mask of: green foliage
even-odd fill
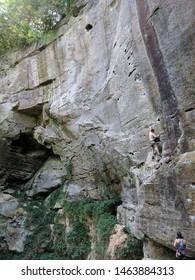
[[[25,241],[24,252],[20,253],[5,251],[0,252],[0,258],[18,260],[16,259],[48,260],[52,259],[56,260],[61,259],[73,260],[80,259],[85,259],[91,250],[91,242],[95,243],[95,251],[96,259],[104,259],[106,250],[109,240],[110,235],[114,232],[114,226],[117,222],[116,217],[116,207],[119,203],[119,201],[112,199],[108,200],[98,201],[91,200],[71,201],[65,201],[63,211],[58,214],[56,211],[49,210],[41,201],[29,201],[25,209],[26,213],[24,224],[25,231],[27,233]],[[90,238],[89,220],[93,227],[95,236]],[[2,218],[2,225],[4,221]]]
[[[74,220],[75,216],[80,222],[85,223],[89,216],[97,227],[97,236],[94,236],[96,246],[95,250],[96,258],[99,259],[103,259],[105,256],[106,247],[107,247],[110,235],[114,233],[114,226],[117,222],[115,214],[115,207],[120,202],[114,199],[99,201],[88,200],[77,202],[66,202],[64,207],[64,211],[70,218]]]
[[[70,14],[76,2],[76,0],[13,0],[6,0],[0,3],[0,55],[2,55],[11,48],[15,47],[19,47],[25,44],[28,44],[32,42],[42,38],[44,34],[48,34],[52,29],[61,19],[63,17]]]
[[[118,203],[119,205],[119,201],[115,199],[109,199],[107,200],[98,201],[90,200],[85,200],[69,202],[65,202],[64,207],[64,213],[68,214],[70,217],[74,217],[75,215],[79,215],[80,220],[82,220],[89,216],[93,217],[93,219],[98,220],[100,216],[106,212],[113,213],[111,212],[115,211],[115,207]]]
[[[70,202],[70,201],[65,202],[63,210],[64,216],[69,219],[71,226],[71,231],[67,230],[66,226],[58,223],[55,224],[54,231],[55,240],[54,245],[55,253],[68,259],[85,259],[90,250],[89,230],[87,220],[91,219],[97,228],[97,234],[94,239],[96,246],[95,254],[97,259],[103,259],[105,256],[105,252],[109,239],[110,235],[114,232],[114,225],[116,224],[115,207],[119,202],[111,199],[111,200],[98,201],[90,200],[74,201]]]
[[[53,250],[52,249],[52,244],[51,233],[50,224],[54,224],[54,218],[56,214],[54,211],[48,211],[46,207],[45,207],[43,203],[37,201],[33,201],[31,202],[30,202],[26,209],[27,213],[27,215],[25,221],[25,227],[28,233],[25,243],[25,252],[24,258],[34,259],[38,259],[42,252],[43,251]]]
[[[116,216],[111,215],[107,213],[105,213],[99,217],[99,220],[97,226],[97,231],[96,246],[95,250],[96,254],[96,259],[104,259],[107,245],[108,245],[109,238],[113,233],[114,235],[114,227],[117,222]]]
[[[80,222],[76,219],[73,223],[73,231],[67,236],[67,240],[68,244],[71,244],[71,250],[69,250],[68,259],[84,259],[89,252],[90,250],[90,242],[88,236],[88,229],[86,225]]]
[[[67,239],[66,237],[64,225],[56,223],[54,227],[54,232],[55,236],[54,247],[55,253],[56,255],[64,257],[66,252],[66,245]]]
[[[66,209],[68,211],[63,215],[71,216],[71,224],[72,230],[68,233],[65,225],[61,224],[56,221],[54,228],[54,237],[55,235],[54,248],[55,254],[70,260],[77,259],[85,259],[85,258],[88,252],[89,254],[90,244],[88,236],[88,230],[87,226],[83,223],[82,224],[79,220],[78,212],[74,217],[68,214],[70,214],[69,210],[72,211],[69,209],[74,209],[74,213],[76,212],[74,207],[75,203],[73,202],[68,202],[67,205],[68,205]]]
[[[66,181],[67,183],[71,181],[73,170],[73,165],[71,160],[67,163],[66,168],[67,173],[66,177]]]
[[[7,250],[3,249],[5,250],[0,250],[0,260],[20,260],[21,258],[21,254],[18,254],[14,252]]]
[[[67,172],[66,176],[64,176],[63,184],[64,184],[63,186],[53,191],[48,198],[46,202],[46,204],[49,208],[53,208],[55,206],[56,202],[64,201],[67,195],[67,189],[65,189],[65,187],[68,188],[68,184],[71,180],[72,179],[73,167],[72,161],[71,160],[67,163],[66,168],[66,172]]]
[[[54,208],[54,207],[56,203],[56,201],[58,201],[60,199],[63,194],[64,198],[65,196],[62,190],[63,188],[61,187],[57,189],[52,192],[49,196],[46,202],[46,205],[50,208]]]
[[[135,260],[142,259],[143,257],[143,245],[142,241],[139,240],[135,238],[131,237],[130,236],[127,240],[127,242],[126,247],[121,250],[119,249],[117,253],[118,259],[122,259],[127,260],[125,259]]]
[[[0,235],[1,237],[1,232],[4,232],[5,227],[6,219],[4,216],[0,215]]]
[[[63,260],[64,258],[59,256],[58,254],[57,256],[55,252],[44,252],[40,254],[35,256],[34,260]]]
[[[88,230],[86,226],[84,224],[80,223],[78,219],[75,219],[72,223],[72,230],[69,234],[65,232],[66,228],[62,225],[60,224],[56,224],[54,229],[55,239],[54,246],[55,254],[70,260],[77,259],[85,259],[86,256],[89,251],[90,247],[90,243],[88,237]]]

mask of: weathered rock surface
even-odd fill
[[[0,137],[0,183],[4,188],[23,189],[28,188],[27,195],[34,196],[40,193],[45,193],[45,197],[56,188],[61,188],[63,194],[69,187],[69,199],[78,199],[88,197],[94,199],[118,198],[122,201],[117,214],[118,219],[136,238],[150,240],[154,242],[171,249],[176,232],[180,230],[191,244],[195,244],[195,141],[194,137],[195,109],[194,91],[195,77],[193,72],[195,59],[194,50],[194,14],[195,4],[193,0],[153,1],[143,0],[100,0],[98,1],[80,1],[85,5],[77,16],[70,19],[67,25],[61,26],[59,30],[60,37],[46,47],[37,49],[33,46],[24,52],[13,54],[14,65],[0,81]],[[148,132],[151,125],[161,134],[163,158],[159,162],[151,160],[151,149],[148,142]],[[52,154],[59,155],[58,164],[54,167],[48,159]],[[64,195],[60,195],[53,207],[62,207]],[[67,181],[67,167],[71,164],[72,168]],[[71,185],[74,189],[71,195]]]
[[[4,242],[1,242],[0,250],[5,249],[7,244],[9,250],[13,251],[22,252],[24,249],[25,233],[23,229],[23,221],[24,211],[23,209],[19,207],[19,201],[14,196],[0,192],[0,237],[1,241],[3,240]]]
[[[25,186],[26,192],[28,196],[34,196],[39,195],[44,193],[48,193],[57,188],[61,186],[62,186],[65,181],[66,175],[66,171],[65,167],[58,157],[50,157],[44,164],[34,176]]]
[[[116,233],[111,236],[110,238],[108,247],[107,252],[111,257],[111,259],[115,259],[116,258],[116,254],[117,250],[121,249],[125,244],[127,239],[127,234],[124,233],[123,228],[121,225],[116,225],[115,228]]]

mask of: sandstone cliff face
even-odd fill
[[[195,145],[194,132],[195,110],[194,91],[195,77],[193,72],[194,60],[194,14],[195,4],[193,0],[154,1],[140,0],[98,0],[96,1],[80,1],[84,7],[76,17],[71,18],[68,24],[60,26],[58,38],[45,47],[33,46],[10,57],[13,66],[0,80],[0,175],[0,181],[4,206],[8,198],[13,194],[11,210],[17,211],[17,193],[24,193],[29,199],[44,198],[46,205],[55,189],[60,192],[52,208],[61,210],[64,200],[79,200],[88,198],[97,200],[118,199],[122,202],[117,208],[117,221],[124,225],[129,233],[145,242],[145,257],[158,258],[150,248],[154,243],[173,250],[172,245],[176,233],[179,229],[190,243],[189,253],[192,257],[195,253],[195,170]],[[157,132],[161,134],[163,159],[151,161],[152,154],[148,139],[149,126],[154,126]],[[27,233],[23,229],[21,213],[17,219],[18,241],[19,251],[24,250],[22,241]],[[16,250],[16,244],[12,247],[8,230],[9,220],[7,225],[2,221],[1,237],[5,239],[11,250]],[[7,214],[2,209],[1,216],[7,218]],[[14,214],[8,218],[14,219]]]

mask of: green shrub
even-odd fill
[[[106,251],[109,240],[109,238],[113,233],[114,235],[114,227],[117,222],[116,216],[106,213],[99,215],[99,217],[97,227],[97,231],[96,246],[95,250],[96,254],[96,259],[104,259],[106,256]]]
[[[42,253],[41,251],[50,251],[52,250],[52,246],[51,231],[50,224],[54,224],[54,218],[56,214],[54,211],[49,210],[45,207],[43,203],[36,201],[31,201],[26,208],[27,213],[24,225],[26,230],[28,233],[25,242],[25,251],[24,258],[37,259],[39,258]]]
[[[91,241],[95,244],[95,252],[96,259],[104,259],[109,240],[110,235],[114,232],[114,227],[117,222],[116,217],[116,207],[120,202],[113,199],[108,200],[98,201],[93,200],[67,201],[64,204],[63,213],[58,213],[55,211],[50,210],[40,201],[30,201],[25,208],[26,214],[24,222],[24,227],[27,234],[23,253],[8,252],[4,255],[5,259],[30,259],[34,260],[65,259],[69,260],[86,259],[91,250]],[[93,240],[89,236],[90,231],[89,224],[89,219],[95,228]],[[65,221],[69,220],[69,229],[67,226]]]
[[[54,233],[55,239],[54,246],[55,252],[61,256],[65,256],[66,259],[85,259],[89,253],[91,249],[91,245],[89,237],[89,230],[87,221],[89,217],[93,222],[96,227],[96,236],[94,236],[94,240],[96,245],[95,253],[97,259],[102,259],[105,257],[105,253],[109,240],[110,235],[114,232],[114,226],[117,222],[115,214],[115,208],[119,201],[114,200],[110,199],[110,200],[99,201],[89,200],[74,201],[70,202],[69,201],[65,202],[63,210],[64,217],[68,218],[71,224],[72,230],[67,234],[66,226],[56,223],[54,229]]]

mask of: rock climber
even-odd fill
[[[149,140],[153,151],[153,155],[152,158],[153,160],[156,154],[159,156],[161,156],[159,152],[157,141],[158,143],[160,140],[160,136],[155,134],[155,131],[153,127],[152,127],[149,132]]]
[[[176,249],[176,258],[179,259],[186,259],[185,248],[186,250],[186,242],[184,238],[181,233],[182,232],[177,232],[177,236],[174,242],[174,244],[173,244]]]

